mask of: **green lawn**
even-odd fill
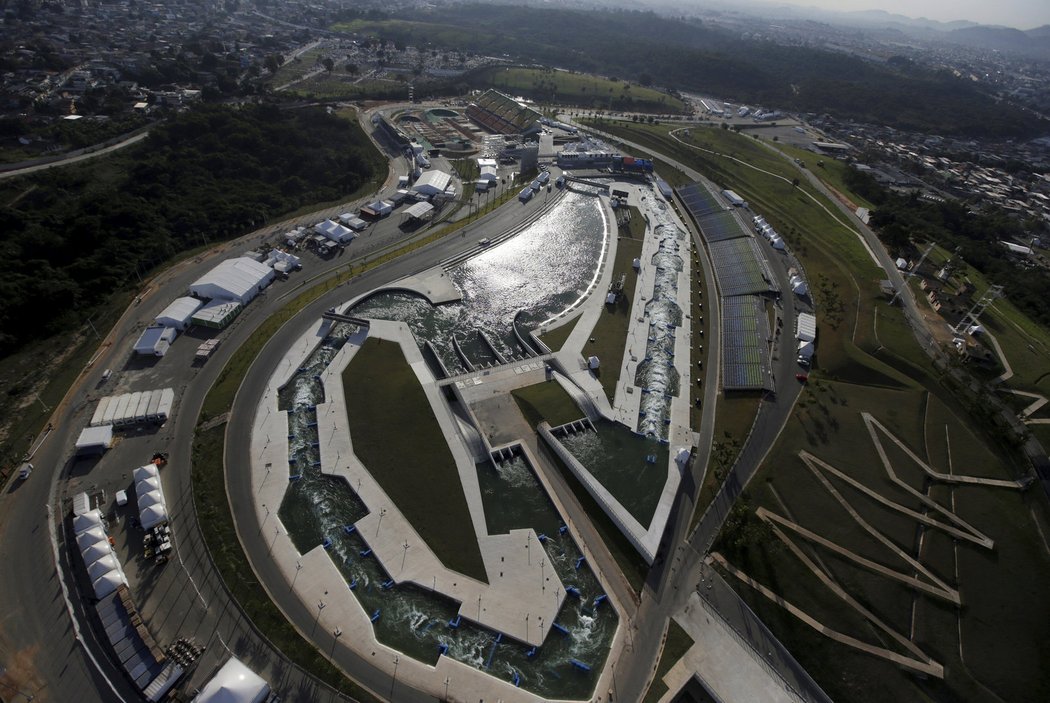
[[[599,379],[610,401],[615,401],[616,385],[618,381],[625,352],[626,339],[631,317],[637,274],[633,268],[633,260],[641,255],[642,240],[620,238],[617,244],[617,250],[613,266],[612,281],[617,281],[622,274],[626,276],[623,292],[614,306],[604,305],[601,314],[592,331],[590,339],[582,350],[585,357],[596,355],[601,361]],[[645,350],[639,350],[640,355]]]
[[[873,211],[876,207],[864,198],[854,193],[846,186],[844,178],[851,166],[843,161],[828,157],[823,157],[805,149],[779,142],[773,142],[766,140],[760,136],[761,139],[791,157],[800,159],[805,164],[805,168],[809,170],[827,186],[831,189],[845,196],[856,207],[865,207]]]
[[[553,351],[557,351],[561,349],[575,328],[579,321],[580,317],[578,315],[576,318],[563,324],[558,327],[539,336],[540,339]]]
[[[668,114],[685,112],[685,105],[681,100],[662,92],[626,81],[617,81],[594,75],[546,68],[502,67],[482,72],[484,82],[499,90],[514,95],[521,95],[540,101],[556,104],[584,105],[616,110],[663,113]]]
[[[1050,578],[1050,560],[1041,546],[1025,504],[1042,497],[1001,489],[936,487],[930,495],[950,506],[953,490],[959,515],[997,540],[994,553],[959,541],[959,585],[966,605],[961,609],[965,664],[959,661],[957,609],[930,597],[917,598],[916,643],[946,666],[947,680],[921,682],[894,666],[839,645],[819,635],[774,604],[731,579],[734,586],[834,700],[860,701],[945,699],[988,700],[986,686],[1005,700],[1044,699],[1050,689],[1050,679],[1035,662],[1048,655],[1042,625],[1050,615],[1050,605],[1040,596]],[[890,498],[914,508],[918,502],[888,482],[859,414],[868,410],[916,452],[946,470],[949,440],[955,472],[1006,478],[1018,471],[982,440],[980,432],[956,416],[944,402],[920,389],[882,389],[820,380],[810,384],[788,426],[748,490],[751,506],[763,506],[890,568],[907,569],[904,563],[855,524],[796,456],[803,448]],[[724,529],[716,548],[724,551],[732,563],[828,625],[867,642],[896,649],[811,576],[788,550],[760,530],[749,528],[747,518]],[[842,586],[879,617],[906,634],[911,627],[911,591],[797,538],[804,550],[820,559]],[[914,551],[915,522],[880,506],[836,478],[828,480],[871,523],[907,552]],[[931,529],[921,557],[925,565],[951,584],[956,582],[953,541]],[[901,478],[921,488],[921,473],[900,451],[883,442]]]
[[[663,678],[674,665],[692,646],[694,642],[689,635],[674,619],[670,619],[662,651],[652,683],[644,699],[644,703],[656,703],[668,690],[667,685],[663,682]]]
[[[637,207],[633,206],[629,206],[626,208],[621,208],[617,214],[618,228],[618,234],[620,238],[643,239],[647,227],[646,222]]]
[[[348,404],[349,427],[356,455],[439,559],[449,568],[487,583],[487,576],[454,458],[423,390],[398,343],[369,338],[343,371],[343,385]],[[370,399],[364,405],[360,399]]]
[[[534,428],[545,419],[553,428],[580,419],[585,416],[566,391],[554,380],[513,390],[511,394],[529,425]]]
[[[572,472],[542,440],[539,444],[540,450],[549,463],[556,467],[572,493],[580,503],[595,529],[616,561],[622,573],[636,593],[641,593],[649,570],[649,566],[631,543],[593,498]]]

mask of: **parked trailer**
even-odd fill
[[[146,420],[147,416],[147,411],[150,400],[153,394],[153,391],[144,391],[139,399],[133,414],[132,421],[137,423]]]
[[[532,199],[535,194],[535,192],[531,187],[527,187],[519,193],[518,199],[523,203],[527,202]]]
[[[104,424],[104,420],[105,414],[111,401],[111,396],[106,396],[101,398],[97,406],[89,426],[100,426]]]
[[[138,404],[142,397],[143,393],[141,391],[137,391],[130,394],[130,399],[121,419],[121,423],[125,425],[132,424],[136,422],[135,414]]]
[[[170,415],[173,407],[174,397],[174,391],[170,388],[165,388],[160,391],[161,399],[157,415],[157,421],[162,423],[166,421]]]
[[[102,421],[102,425],[112,424],[119,402],[119,396],[109,397],[109,403],[104,414]]]
[[[155,422],[159,420],[157,413],[159,409],[162,395],[160,391],[155,391],[151,394],[151,398],[147,408],[146,417],[146,421]]]
[[[129,402],[130,404],[131,394],[121,394],[117,399],[114,413],[111,418],[112,422],[108,422],[105,424],[113,424],[115,427],[123,425],[123,419],[126,413]]]

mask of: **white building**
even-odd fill
[[[178,298],[170,304],[154,319],[158,325],[175,328],[176,330],[183,331],[189,326],[192,315],[201,307],[202,303],[199,299],[186,296]]]
[[[414,185],[413,190],[421,195],[429,198],[437,195],[444,194],[451,182],[451,175],[439,170],[431,170],[421,175]]]
[[[216,329],[224,329],[239,313],[242,306],[238,302],[222,300],[214,300],[204,306],[194,314],[192,320],[194,324]]]
[[[222,262],[191,285],[189,289],[190,293],[196,297],[212,300],[228,300],[246,304],[273,281],[275,273],[271,268],[262,263],[247,257],[239,257]]]
[[[815,315],[808,313],[799,313],[797,320],[797,330],[796,335],[799,340],[805,342],[812,342],[816,339],[817,327]]]
[[[95,427],[86,427],[80,434],[75,444],[76,453],[79,455],[86,454],[102,454],[112,446],[113,440],[113,429],[112,425],[104,425]]]
[[[145,329],[134,345],[134,353],[141,355],[151,355],[163,358],[177,334],[176,328],[159,325],[153,325]]]

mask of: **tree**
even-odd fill
[[[323,66],[328,73],[332,72],[334,68],[334,63],[333,59],[329,57],[325,57],[322,61]]]

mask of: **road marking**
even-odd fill
[[[179,563],[197,594],[198,599],[200,600],[206,612],[209,608],[209,607],[200,590],[186,566],[181,555],[181,551],[179,548],[178,541],[173,530],[171,536],[171,540],[175,549]]]

